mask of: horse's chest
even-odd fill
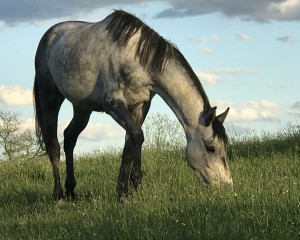
[[[127,106],[131,106],[148,101],[150,97],[151,81],[149,76],[140,65],[135,62],[127,63],[127,64],[123,63],[118,65],[113,63],[110,67],[113,71],[104,71],[110,74],[104,75],[103,79],[105,83],[105,93],[108,101],[112,100],[116,100],[123,101]]]
[[[149,88],[145,87],[140,87],[142,88],[128,88],[124,89],[124,98],[127,105],[128,106],[134,106],[141,103],[147,102],[150,98],[150,92]]]

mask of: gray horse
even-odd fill
[[[151,100],[155,94],[159,94],[176,115],[184,129],[187,141],[186,156],[188,163],[194,170],[198,178],[207,186],[233,185],[227,158],[227,148],[228,142],[223,123],[230,108],[220,115],[216,117],[216,107],[211,107],[207,96],[198,78],[184,57],[174,45],[163,38],[139,19],[128,13],[120,10],[114,12],[98,23],[76,22],[65,22],[57,24],[48,30],[41,39],[36,53],[35,64],[34,101],[36,117],[36,133],[40,144],[46,151],[50,159],[53,169],[55,186],[53,196],[56,201],[65,196],[62,190],[59,171],[60,147],[57,137],[57,125],[59,109],[65,98],[73,104],[73,118],[64,132],[64,149],[66,157],[66,179],[65,184],[67,197],[74,198],[74,189],[76,184],[73,165],[73,151],[79,134],[83,131],[87,124],[92,111],[106,112],[121,126],[126,130],[126,138],[116,190],[118,200],[122,201],[128,194],[128,186],[129,178],[136,191],[142,179],[141,162],[141,149],[144,139],[143,132],[141,128],[150,107]]]

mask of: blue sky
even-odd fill
[[[0,109],[21,113],[20,117],[25,120],[27,127],[33,127],[33,112],[31,92],[34,76],[34,57],[37,45],[44,32],[55,23],[67,20],[99,21],[111,13],[113,9],[124,9],[136,15],[160,34],[178,46],[199,77],[212,104],[218,106],[218,112],[223,111],[227,106],[231,107],[225,126],[240,133],[248,131],[273,131],[299,122],[300,112],[300,0],[273,1],[267,0],[259,0],[247,1],[239,0],[217,1],[192,0],[186,1],[172,0],[158,1],[120,0],[111,5],[109,1],[85,0],[63,1],[53,0],[47,4],[43,1],[32,0],[24,1],[18,0],[6,1],[0,0]],[[108,145],[122,146],[124,132],[111,118],[103,113],[94,113],[87,128],[80,137],[77,151],[87,151],[98,146],[102,148]],[[59,120],[59,134],[72,118],[72,106],[65,102],[61,110]],[[175,116],[158,96],[153,101],[150,113],[167,113],[173,120]]]

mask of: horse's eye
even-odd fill
[[[210,153],[215,153],[215,147],[213,146],[206,146],[206,151]]]

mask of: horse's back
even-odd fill
[[[102,111],[102,104],[101,95],[103,95],[103,88],[102,84],[99,80],[99,71],[100,73],[99,59],[105,57],[103,54],[103,44],[101,44],[103,38],[107,38],[105,31],[105,23],[71,22],[64,22],[55,25],[46,32],[41,40],[36,57],[41,59],[38,63],[46,66],[49,70],[56,85],[64,96],[71,102],[77,104],[83,104],[86,99],[92,102],[86,103],[86,105],[93,106],[93,110]],[[94,98],[97,94],[97,99]]]
[[[93,47],[92,42],[96,40],[101,40],[105,31],[105,22],[92,23],[88,22],[72,21],[65,22],[59,23],[53,26],[45,33],[40,42],[43,48],[43,50],[47,58],[49,58],[58,51],[65,51],[64,53],[70,49],[74,52],[76,51],[79,52],[86,50],[91,47]]]
[[[150,96],[149,87],[151,84],[148,74],[135,58],[134,44],[137,38],[133,38],[127,49],[120,47],[118,43],[113,40],[107,28],[111,17],[108,17],[98,23],[78,22],[68,22],[60,23],[54,26],[47,31],[41,41],[40,46],[44,61],[46,62],[55,83],[62,94],[72,103],[92,110],[103,111],[103,107],[106,102],[116,98],[128,105],[132,106],[149,100]]]

